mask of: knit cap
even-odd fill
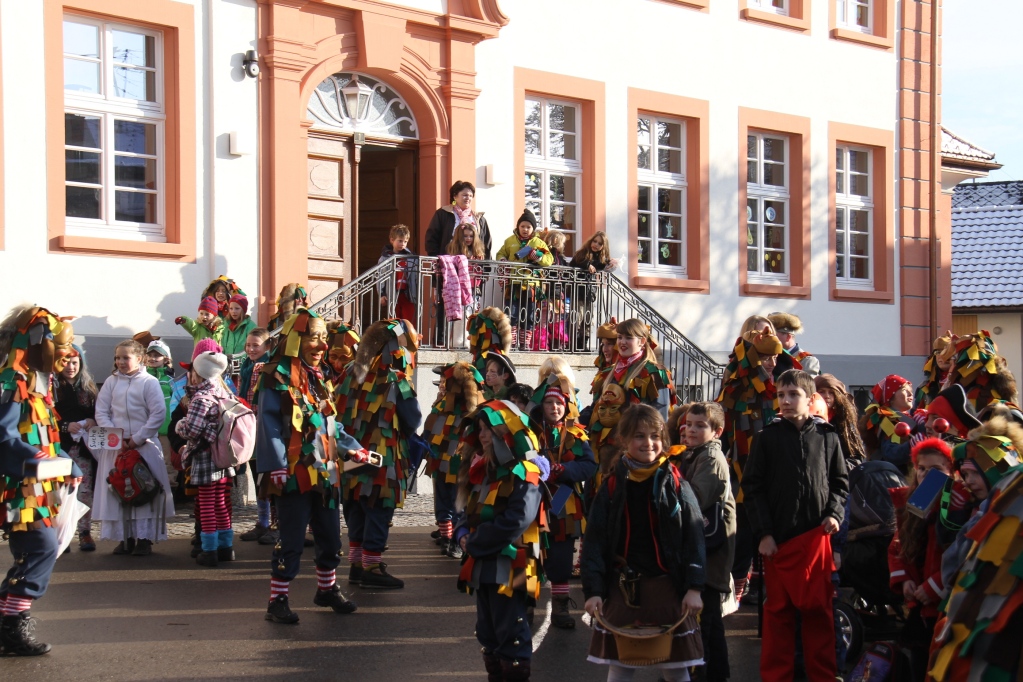
[[[202,299],[198,309],[200,313],[204,311],[216,315],[219,313],[219,308],[216,299],[212,297],[206,297]]]
[[[230,297],[229,303],[234,303],[239,305],[242,309],[244,316],[247,312],[248,304],[248,300],[246,296],[239,294],[235,294]]]
[[[528,209],[524,209],[523,215],[521,215],[516,223],[516,226],[524,221],[529,222],[532,226],[535,231],[537,227],[537,222],[536,218],[532,212]]]
[[[186,370],[192,370],[192,363],[201,353],[223,353],[223,347],[213,339],[207,338],[199,341],[194,347],[192,355],[192,362],[180,362],[179,365]]]

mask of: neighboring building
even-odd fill
[[[952,291],[954,332],[963,334],[985,329],[991,333],[1001,355],[1005,357],[1015,377],[1023,376],[1023,181],[964,183],[957,187],[953,199],[953,242]]]
[[[252,296],[257,317],[266,321],[281,284],[306,280],[317,298],[374,264],[391,223],[406,222],[421,252],[427,223],[455,179],[470,179],[499,244],[526,205],[578,245],[598,230],[606,230],[627,282],[699,346],[723,360],[746,316],[782,310],[798,311],[806,328],[800,343],[850,384],[864,385],[891,371],[915,376],[935,330],[951,325],[948,202],[938,197],[948,164],[937,125],[940,46],[930,0],[311,0],[48,0],[42,3],[0,0],[0,240],[4,306],[28,297],[80,318],[75,327],[91,348],[105,348],[144,327],[188,345],[171,321],[194,310],[204,284],[225,271]],[[243,61],[247,50],[258,52],[259,78],[246,78]]]

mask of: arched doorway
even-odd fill
[[[308,275],[311,299],[316,301],[375,264],[383,247],[387,245],[390,226],[405,223],[412,232],[411,244],[417,244],[417,179],[418,127],[409,105],[391,88],[374,77],[352,72],[340,72],[327,77],[316,88],[309,100],[307,114],[312,123],[308,133],[307,191],[308,199]]]

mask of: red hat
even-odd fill
[[[205,338],[197,342],[194,347],[191,359],[193,361],[200,355],[207,352],[218,353],[223,353],[223,347],[213,339],[209,338]],[[179,362],[179,365],[186,370],[191,370],[192,363]]]
[[[236,303],[241,307],[243,311],[243,315],[247,313],[248,303],[247,297],[243,295],[239,294],[234,294],[229,298],[229,303]]]
[[[549,397],[553,397],[558,399],[562,404],[567,404],[567,399],[565,395],[560,388],[554,385],[550,385],[547,389],[544,395],[544,400]]]
[[[934,452],[943,455],[952,464],[952,451],[950,445],[940,438],[928,438],[916,444],[911,451],[912,464],[916,465],[919,455]]]
[[[204,311],[215,315],[219,314],[219,308],[218,303],[215,298],[209,296],[202,299],[198,309],[200,313]]]
[[[881,406],[886,406],[896,392],[904,385],[910,383],[908,380],[898,375],[892,374],[887,376],[880,382],[871,389],[872,396],[877,404]]]

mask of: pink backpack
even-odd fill
[[[256,417],[253,411],[233,396],[219,399],[220,421],[217,437],[211,445],[212,460],[216,468],[223,469],[230,467],[237,467],[251,459],[254,448],[256,433]]]

